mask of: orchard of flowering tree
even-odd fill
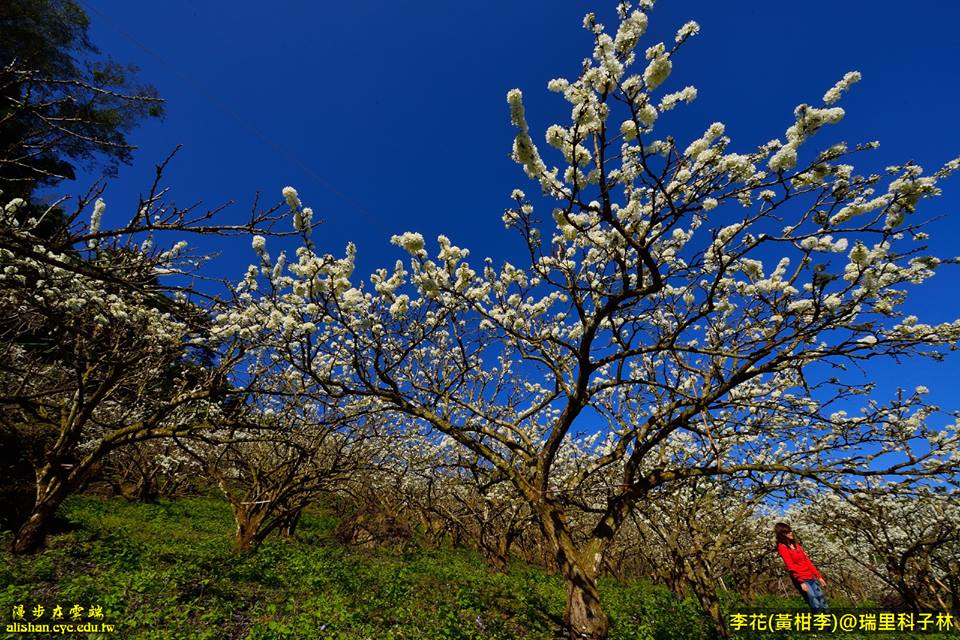
[[[521,88],[506,92],[502,140],[516,167],[513,183],[475,182],[468,187],[507,193],[495,246],[426,235],[391,220],[390,259],[363,272],[364,252],[390,256],[358,225],[347,248],[332,247],[310,202],[293,187],[255,202],[248,212],[175,203],[167,180],[179,158],[164,158],[134,205],[116,214],[100,180],[75,197],[58,197],[78,162],[129,163],[133,127],[160,110],[156,90],[133,82],[134,69],[79,62],[94,54],[82,5],[68,1],[16,2],[0,18],[14,45],[0,47],[0,441],[0,525],[7,544],[4,607],[55,595],[96,601],[98,591],[62,587],[73,569],[35,570],[51,557],[80,559],[113,542],[162,515],[197,504],[224,506],[226,551],[203,567],[213,575],[314,548],[385,554],[415,571],[417,553],[471,552],[485,563],[484,575],[513,576],[520,565],[552,582],[558,615],[530,621],[491,598],[452,605],[453,636],[413,632],[411,610],[322,616],[295,630],[273,608],[220,636],[227,622],[197,614],[187,620],[196,635],[151,637],[414,637],[674,638],[654,624],[656,608],[624,605],[631,584],[662,590],[661,602],[690,602],[700,637],[727,637],[732,609],[800,597],[775,549],[774,523],[788,521],[827,580],[828,598],[854,606],[960,614],[960,413],[933,405],[920,378],[882,386],[873,377],[911,363],[949,361],[960,340],[960,319],[931,319],[915,312],[934,278],[955,281],[958,259],[930,248],[937,224],[924,212],[960,161],[933,168],[885,155],[874,140],[843,142],[833,132],[847,116],[843,102],[870,78],[849,70],[813,95],[798,94],[778,130],[750,132],[765,144],[740,143],[721,121],[695,130],[672,123],[698,96],[698,69],[683,62],[702,28],[691,20],[661,42],[652,0],[583,18],[584,34],[558,70],[585,54],[578,74],[546,83],[567,117],[554,124],[526,108]],[[150,611],[134,580],[108,602],[118,619]],[[208,594],[193,576],[175,598],[203,610]],[[243,254],[249,268],[224,274],[213,256],[220,251]],[[172,527],[200,537],[200,516],[181,515]],[[406,605],[430,610],[432,600],[404,585]],[[254,572],[241,579],[276,589],[284,578]],[[330,601],[332,594],[317,586],[305,594]],[[318,584],[294,566],[297,585]],[[162,629],[154,619],[128,632]],[[152,562],[171,562],[177,553],[157,553]]]

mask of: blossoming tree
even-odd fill
[[[271,345],[269,366],[283,369],[319,397],[364,397],[415,429],[427,425],[451,438],[508,480],[518,498],[527,502],[567,584],[566,620],[572,638],[605,638],[609,627],[596,585],[605,552],[637,503],[665,487],[697,477],[724,477],[794,496],[822,487],[843,491],[874,475],[902,482],[955,478],[960,434],[927,406],[919,389],[884,402],[872,397],[872,385],[844,373],[847,364],[892,357],[938,356],[960,338],[960,321],[932,325],[900,311],[910,286],[924,282],[947,261],[927,254],[915,209],[960,162],[927,174],[916,164],[890,166],[884,175],[860,175],[850,161],[876,144],[819,143],[822,133],[845,115],[836,102],[861,76],[851,71],[823,96],[821,105],[800,104],[783,134],[754,150],[738,151],[719,122],[698,135],[660,133],[666,113],[697,96],[693,86],[666,93],[661,88],[671,73],[676,55],[700,29],[693,21],[682,26],[671,43],[655,43],[636,54],[647,25],[649,1],[636,8],[622,2],[616,31],[609,32],[589,14],[583,22],[595,45],[578,78],[548,83],[572,106],[570,123],[548,126],[545,139],[562,166],[551,166],[532,138],[519,89],[507,95],[516,135],[512,155],[544,196],[530,199],[518,189],[502,220],[522,238],[524,264],[470,263],[469,252],[442,235],[432,256],[422,235],[410,231],[392,238],[410,257],[360,283],[353,278],[355,246],[342,257],[321,254],[307,241],[293,260],[270,262],[265,240],[254,241],[261,260],[239,285],[246,302],[218,319],[218,332]],[[299,227],[311,214],[290,188],[285,193]],[[560,455],[580,431],[592,439],[573,456]],[[548,225],[535,218],[533,206],[541,200],[553,201]]]
[[[733,481],[712,477],[696,477],[647,497],[636,505],[636,512],[630,515],[636,526],[628,540],[632,543],[624,550],[623,540],[616,545],[622,554],[631,553],[643,559],[653,574],[681,598],[690,589],[718,628],[725,631],[725,624],[717,593],[730,587],[723,582],[725,576],[739,583],[743,574],[761,573],[755,565],[757,558],[771,555],[769,528],[758,514],[758,505],[766,499],[765,487],[755,487],[752,492],[739,492]],[[733,584],[738,591],[745,592],[739,584]]]
[[[236,525],[234,549],[239,552],[255,552],[268,535],[278,528],[284,537],[292,537],[303,510],[321,496],[333,494],[355,475],[364,475],[375,467],[377,451],[384,448],[378,439],[376,419],[357,420],[355,424],[345,424],[337,412],[297,402],[297,395],[280,402],[250,403],[241,419],[231,419],[229,425],[219,424],[208,430],[194,430],[184,438],[177,438],[181,451],[199,464],[204,474],[218,486],[232,509]]]
[[[196,287],[193,277],[204,257],[189,251],[185,235],[239,235],[265,231],[275,219],[272,210],[254,212],[248,221],[234,225],[211,221],[213,214],[174,207],[164,201],[165,190],[159,187],[162,165],[152,189],[126,221],[114,226],[103,224],[105,205],[96,189],[79,199],[72,213],[62,214],[59,201],[37,216],[20,216],[27,203],[16,197],[0,211],[0,384],[1,430],[20,446],[36,472],[36,495],[31,513],[18,525],[12,548],[18,553],[35,551],[42,545],[53,514],[65,498],[82,487],[110,453],[130,444],[205,428],[221,417],[221,400],[230,390],[224,381],[240,357],[233,343],[208,337],[210,321],[206,306],[217,306]],[[57,216],[58,223],[51,227],[44,224],[44,216]]]
[[[921,489],[917,495],[894,495],[863,491],[843,498],[832,494],[820,496],[802,512],[802,518],[818,525],[837,542],[849,564],[874,576],[897,593],[903,605],[917,611],[927,609],[960,612],[960,529],[956,526],[960,516],[960,501],[956,492],[935,492]]]
[[[156,502],[160,497],[172,499],[193,488],[201,469],[194,459],[183,453],[172,439],[159,439],[133,443],[112,451],[102,462],[101,467],[104,478],[111,487],[114,495],[119,495],[130,501]]]

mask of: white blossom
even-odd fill
[[[771,170],[779,172],[791,169],[797,164],[797,154],[796,147],[792,144],[788,144],[781,147],[771,158],[768,165]]]
[[[851,85],[861,80],[861,74],[857,71],[852,71],[845,74],[843,78],[839,81],[829,90],[824,94],[823,98],[824,104],[832,104],[840,99],[843,92],[849,89]]]
[[[680,91],[668,94],[662,97],[659,107],[660,111],[667,111],[673,109],[680,101],[690,103],[697,98],[697,89],[693,86],[688,86]]]
[[[678,43],[682,42],[685,39],[699,33],[700,29],[700,25],[694,21],[687,21],[678,31],[674,40]]]
[[[633,11],[627,18],[621,22],[614,40],[614,45],[617,51],[621,53],[627,53],[633,50],[639,40],[647,30],[648,18],[642,11]]]
[[[414,257],[426,257],[426,252],[424,248],[425,244],[422,234],[413,232],[406,232],[400,235],[393,235],[391,238],[391,244],[398,245]]]
[[[297,190],[290,186],[282,188],[282,195],[291,209],[297,209],[301,207],[301,203]]]
[[[106,204],[102,198],[97,198],[94,204],[94,208],[91,217],[89,232],[91,235],[95,235],[99,233],[102,222],[102,217],[106,207]],[[98,244],[97,238],[91,238],[88,242],[89,248],[94,249]]]
[[[652,57],[643,74],[644,82],[649,90],[655,89],[663,83],[669,75],[672,69],[672,63],[668,56],[662,53],[658,53]],[[660,46],[662,51],[662,43]]]

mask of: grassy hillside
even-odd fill
[[[516,564],[506,575],[491,573],[480,559],[469,551],[445,549],[406,553],[352,549],[333,542],[328,535],[334,522],[318,515],[304,515],[295,543],[272,538],[256,554],[242,557],[231,552],[232,519],[227,505],[215,499],[195,498],[149,505],[77,496],[62,509],[67,529],[50,537],[50,548],[32,558],[11,557],[8,552],[9,533],[3,534],[0,567],[0,636],[11,619],[13,606],[24,604],[29,621],[35,604],[45,605],[47,623],[53,606],[103,606],[104,621],[118,625],[115,633],[77,636],[89,638],[172,639],[188,638],[235,639],[311,638],[347,640],[413,639],[552,639],[558,637],[564,602],[562,582],[535,567]],[[604,580],[601,593],[612,622],[613,640],[712,638],[714,634],[693,599],[679,600],[664,589],[641,582],[624,584]],[[26,632],[11,637],[31,637]]]

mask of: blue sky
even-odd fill
[[[185,146],[166,176],[174,200],[181,205],[200,201],[211,207],[233,200],[228,216],[244,217],[257,191],[270,201],[280,201],[280,188],[291,184],[325,222],[315,237],[319,248],[338,254],[349,239],[359,245],[358,276],[403,256],[387,243],[390,235],[413,229],[431,238],[442,232],[477,257],[505,258],[517,254],[518,238],[503,230],[500,217],[514,187],[537,191],[508,156],[513,136],[505,94],[513,86],[524,90],[527,113],[536,141],[548,125],[567,119],[568,105],[544,86],[552,77],[574,78],[593,45],[581,26],[582,14],[593,10],[607,26],[615,25],[614,2],[322,2],[170,1],[162,3],[80,0],[92,18],[91,40],[118,61],[134,63],[167,101],[167,118],[140,127],[131,138],[139,147],[133,167],[123,167],[107,189],[108,213],[126,214],[151,181],[153,167],[179,143]],[[661,0],[651,13],[650,28],[640,47],[671,39],[677,27],[693,18],[703,30],[678,56],[666,92],[692,84],[700,90],[696,101],[660,118],[658,133],[689,142],[714,121],[724,121],[735,151],[745,151],[782,134],[799,102],[815,103],[848,70],[859,69],[865,77],[840,103],[848,111],[844,122],[823,133],[823,140],[881,141],[881,148],[865,158],[865,171],[913,159],[931,171],[960,154],[956,107],[960,92],[960,4],[931,0],[917,0],[909,4],[863,0],[804,3]],[[959,408],[951,393],[960,377],[960,357],[938,364],[915,361],[873,372],[885,386],[927,384],[933,400],[948,409]],[[960,176],[942,183],[945,195],[921,208],[920,217],[946,216],[930,227],[933,253],[956,256],[960,217]],[[948,268],[922,288],[910,309],[930,323],[960,317],[959,273]],[[218,275],[237,278],[254,256],[247,246],[228,247],[214,266]],[[96,175],[87,175],[57,191],[78,192]]]

